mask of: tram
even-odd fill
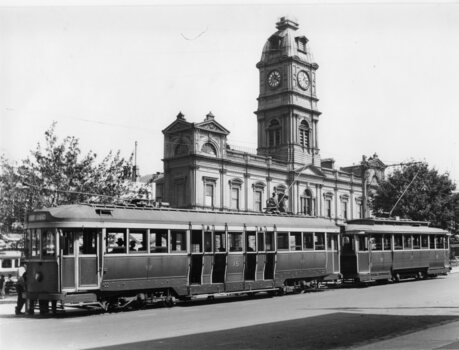
[[[343,227],[340,259],[341,263],[341,270],[344,280],[351,280],[357,282],[366,282],[388,280],[399,281],[403,278],[418,278],[433,277],[449,273],[449,232],[438,228],[429,227],[429,222],[394,219],[371,218],[351,220]]]
[[[34,211],[28,217],[26,245],[27,273],[26,286],[30,314],[38,300],[41,312],[46,312],[50,301],[54,312],[57,301],[64,305],[99,305],[106,309],[132,302],[143,304],[149,301],[162,300],[170,304],[176,299],[191,299],[197,296],[212,297],[219,294],[270,292],[282,292],[297,286],[340,278],[339,239],[340,230],[333,220],[303,216],[201,211],[127,206],[81,204],[62,206]]]

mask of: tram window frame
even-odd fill
[[[394,237],[394,250],[403,250],[403,235],[400,234],[392,236]]]
[[[1,260],[1,268],[13,268],[13,263],[12,259],[8,258],[6,258]]]
[[[265,236],[265,248],[267,252],[272,252],[276,250],[275,242],[275,232],[273,231],[266,231]]]
[[[392,249],[391,246],[391,235],[383,235],[382,237],[382,241],[383,251],[390,251]]]
[[[214,244],[214,249],[215,253],[226,253],[227,241],[226,242],[227,235],[225,231],[215,231],[214,234],[214,240],[213,238]]]
[[[382,251],[383,249],[383,235],[381,234],[376,234],[372,236],[371,235],[372,240],[371,245],[371,249],[374,251]]]
[[[303,250],[308,251],[313,251],[314,249],[314,234],[311,232],[303,232]]]
[[[170,252],[173,253],[186,253],[187,251],[187,232],[190,230],[177,229],[173,229],[175,230],[170,230]],[[180,240],[178,239],[180,236]]]
[[[41,254],[42,259],[53,259],[56,255],[56,233],[55,229],[43,229],[41,233],[41,250],[42,256]]]
[[[417,235],[413,235],[412,237],[412,241],[413,249],[417,250],[421,249],[421,243],[420,236],[418,233]]]
[[[203,236],[204,234],[204,253],[212,253],[214,249],[213,248],[213,241],[212,234],[214,234],[210,231],[204,231]]]
[[[427,235],[421,235],[421,249],[429,249],[429,236]]]
[[[413,248],[413,240],[411,235],[403,235],[403,250],[412,250]]]
[[[369,241],[367,236],[363,235],[359,235],[357,236],[358,240],[358,251],[361,252],[368,252],[369,250]]]
[[[169,230],[167,229],[150,229],[149,232],[149,250],[151,254],[155,254],[168,253],[169,245]],[[160,243],[159,245],[157,244]]]
[[[437,249],[445,249],[444,238],[444,236],[438,235],[435,236],[435,241]]]
[[[60,243],[61,241],[61,247],[60,247],[63,256],[74,256],[75,254],[75,231],[71,229],[64,229],[59,231],[59,235],[61,238]]]
[[[289,247],[290,251],[301,251],[302,249],[302,236],[301,232],[295,232],[290,232],[289,239]]]
[[[37,258],[39,259],[41,255],[41,229],[34,229],[33,231],[32,229],[31,242],[31,258]]]
[[[242,252],[244,247],[243,248],[244,243],[243,236],[243,232],[235,231],[228,231],[228,246],[229,252]]]
[[[200,230],[192,230],[190,231],[191,235],[190,240],[191,249],[191,253],[194,254],[199,253],[197,254],[203,253],[203,231],[202,229]]]
[[[257,234],[257,250],[258,252],[262,252],[266,251],[265,246],[265,232],[261,231],[257,231],[256,236]]]
[[[288,251],[289,249],[289,233],[287,232],[277,232],[277,250],[280,251]]]
[[[245,243],[246,251],[249,252],[255,252],[257,251],[256,236],[256,232],[254,231],[247,231],[245,233],[245,237],[246,241]]]
[[[319,251],[325,251],[326,242],[325,241],[325,233],[323,232],[315,232],[314,235],[314,250]]]
[[[116,254],[127,254],[127,229],[123,228],[107,228],[105,235],[105,243],[106,245],[105,250],[105,254],[111,255]],[[112,242],[109,242],[110,238],[109,239],[110,235],[114,235]],[[121,238],[123,243],[121,246],[119,243]],[[113,246],[113,244],[117,245],[119,246]]]
[[[89,229],[84,229],[80,234],[79,241],[78,239],[77,246],[79,255],[97,255],[98,236],[102,230],[94,228]]]
[[[433,234],[429,235],[429,248],[432,249],[436,249],[436,244],[435,235],[431,235]]]
[[[128,235],[129,239],[129,247],[128,245],[129,254],[143,254],[148,252],[148,230],[146,229],[129,229]],[[136,242],[134,246],[132,248],[131,243],[132,242]],[[138,248],[137,246],[137,242],[139,242],[140,246]]]

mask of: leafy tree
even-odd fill
[[[96,163],[97,155],[91,151],[82,156],[78,138],[68,136],[60,141],[55,132],[55,123],[50,127],[45,133],[45,142],[43,148],[39,142],[35,150],[31,151],[30,156],[18,165],[9,163],[3,156],[0,160],[1,171],[0,176],[0,189],[1,193],[0,206],[0,219],[4,226],[10,228],[23,222],[25,213],[37,208],[92,201],[110,203],[146,195],[147,190],[144,185],[131,182],[132,156],[128,159],[121,158],[120,152],[110,152],[100,163]]]
[[[453,214],[452,207],[452,192],[455,188],[454,184],[449,178],[449,174],[439,174],[437,170],[429,168],[427,163],[424,162],[420,163],[413,163],[396,170],[383,181],[371,198],[371,204],[373,211],[377,214],[386,214],[391,213],[392,216],[399,216],[403,218],[408,218],[413,220],[430,221],[433,226],[445,228],[449,228]]]

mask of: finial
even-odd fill
[[[185,120],[185,118],[184,113],[183,115],[181,111],[180,111],[177,116],[176,119],[179,120]]]
[[[300,27],[299,26],[296,19],[290,18],[288,16],[284,16],[280,18],[279,22],[276,23],[276,28],[280,30],[283,30],[287,28],[293,28],[291,29],[296,30]]]
[[[211,113],[213,112],[209,112],[206,116],[206,121],[210,120],[214,120],[215,118],[215,116]]]

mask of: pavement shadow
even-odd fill
[[[232,329],[220,331],[203,333],[177,337],[137,342],[97,348],[98,349],[187,349],[315,349],[339,349],[365,345],[378,341],[415,332],[459,320],[459,316],[410,316],[366,314],[338,312],[330,314],[313,317]]]

